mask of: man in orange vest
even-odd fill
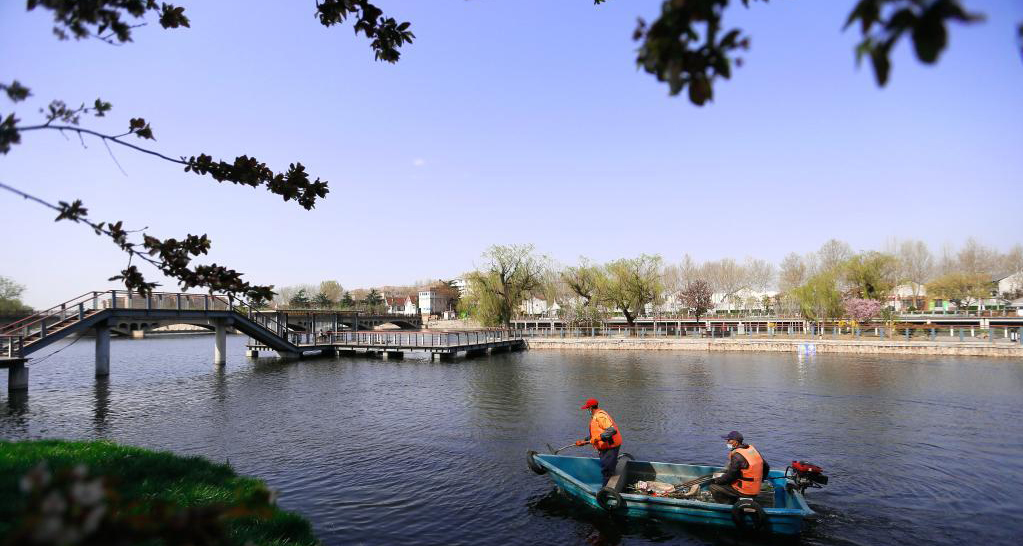
[[[590,410],[591,418],[589,424],[589,434],[585,439],[576,441],[576,445],[580,446],[590,443],[598,451],[603,479],[602,488],[614,473],[622,440],[620,431],[611,416],[604,409],[599,409],[597,399],[589,398],[579,409]]]
[[[713,496],[716,503],[733,504],[741,497],[756,497],[760,492],[763,479],[768,473],[770,469],[768,464],[754,446],[744,443],[743,435],[736,431],[732,431],[721,437],[726,440],[729,456],[728,465],[723,475],[711,481],[708,490]]]

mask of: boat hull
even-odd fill
[[[625,505],[614,510],[615,515],[633,518],[643,518],[736,528],[732,515],[732,505],[711,503],[694,500],[621,493]],[[596,496],[601,487],[599,463],[595,458],[571,457],[538,454],[534,456],[534,461],[545,469],[557,487],[566,494],[596,509],[603,511]],[[764,507],[767,524],[763,530],[769,533],[783,535],[797,535],[802,531],[805,519],[815,515],[798,491],[786,491],[783,473],[772,471],[768,478],[775,484],[775,507]],[[680,483],[689,479],[722,470],[718,467],[630,461],[627,471],[641,473],[644,478],[671,483]]]

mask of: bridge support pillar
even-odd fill
[[[214,362],[214,366],[222,366],[226,364],[226,334],[227,326],[224,319],[214,319],[215,333]]]
[[[403,353],[396,351],[385,351],[381,354],[384,360],[403,360]]]
[[[8,380],[8,388],[9,392],[24,391],[28,389],[28,383],[29,371],[22,361],[22,363],[14,364],[8,368],[9,379]]]
[[[455,354],[453,353],[433,353],[432,359],[437,360],[444,362],[449,362],[454,360]]]
[[[107,322],[103,322],[96,325],[95,330],[95,373],[96,377],[105,377],[109,376],[110,370],[110,327]]]
[[[259,354],[259,351],[255,349],[247,349],[245,355],[246,357],[251,358],[258,358]]]

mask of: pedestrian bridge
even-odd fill
[[[229,329],[249,336],[249,356],[257,356],[259,351],[273,351],[283,357],[299,357],[307,353],[335,354],[357,351],[379,353],[393,358],[405,351],[424,351],[441,356],[450,357],[460,351],[470,354],[497,349],[522,347],[522,336],[515,336],[508,332],[481,334],[431,332],[413,334],[401,331],[421,328],[421,319],[417,316],[374,314],[320,310],[264,311],[237,299],[219,295],[153,292],[149,294],[113,290],[102,292],[90,292],[0,328],[0,368],[9,368],[9,390],[21,390],[28,386],[28,369],[25,364],[32,354],[68,336],[94,334],[96,376],[109,376],[111,331],[139,332],[165,325],[188,324],[208,328],[215,332],[214,365],[223,365],[226,361],[226,335]],[[363,328],[374,328],[388,324],[392,325],[398,330],[359,332]]]

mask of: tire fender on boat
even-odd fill
[[[733,505],[731,513],[734,524],[741,531],[751,530],[754,531],[760,531],[764,529],[768,523],[766,514],[761,505],[754,500],[749,498],[741,498]],[[747,522],[747,514],[752,520],[752,527]]]
[[[596,500],[599,505],[608,512],[612,512],[624,509],[625,505],[625,502],[619,493],[613,489],[605,487],[596,492]]]
[[[538,452],[531,450],[527,452],[527,464],[530,470],[537,474],[541,475],[546,473],[547,469],[539,464],[535,461],[534,457]]]

